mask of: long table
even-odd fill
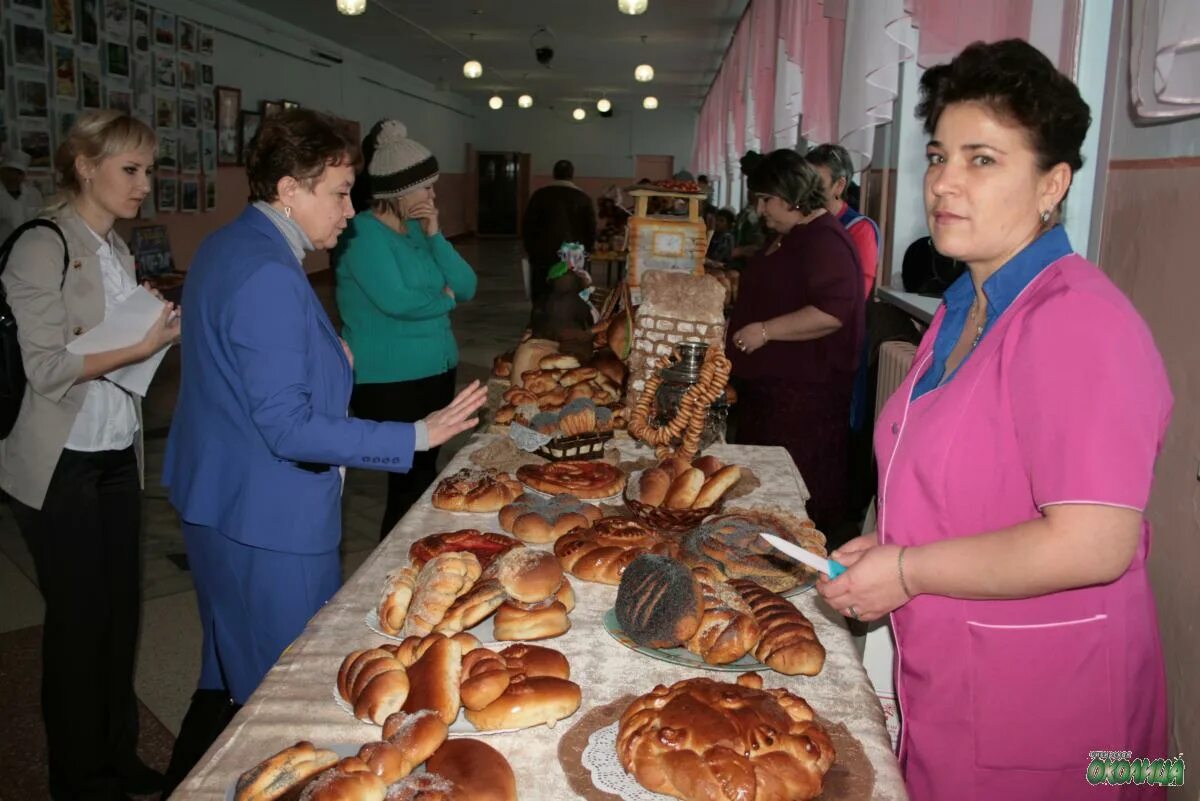
[[[366,627],[364,617],[376,603],[387,572],[407,562],[409,544],[428,533],[469,528],[499,530],[495,514],[461,514],[434,510],[428,491],[344,586],[312,620],[172,798],[222,800],[241,773],[264,758],[304,738],[325,747],[379,740],[380,728],[359,722],[335,705],[333,688],[339,665],[348,652],[386,642]],[[516,773],[521,801],[560,801],[572,798],[617,799],[580,785],[578,761],[563,756],[566,740],[588,734],[579,728],[606,714],[611,721],[628,696],[648,692],[655,686],[701,675],[731,682],[736,674],[700,671],[648,658],[624,647],[604,632],[602,617],[615,601],[616,587],[573,580],[577,598],[570,632],[543,644],[565,653],[583,696],[581,710],[552,729],[545,727],[482,737],[506,756]],[[760,672],[767,687],[785,687],[806,699],[822,719],[833,725],[852,746],[842,750],[829,779],[840,769],[855,773],[830,782],[823,799],[903,801],[907,796],[885,727],[883,714],[844,622],[812,590],[793,599],[814,625],[827,654],[824,670],[816,677],[788,677],[768,670]],[[777,506],[803,516],[808,490],[786,451],[782,448],[717,445],[708,450],[725,462],[749,466],[762,484],[751,494],[730,503],[729,507]],[[448,473],[469,465],[469,453],[495,440],[496,435],[475,435],[444,470]],[[618,442],[625,460],[650,454],[643,445],[626,440]]]

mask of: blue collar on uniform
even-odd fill
[[[985,281],[983,291],[988,303],[983,336],[985,337],[999,317],[1047,266],[1073,251],[1064,227],[1056,225],[1027,246]],[[944,293],[945,314],[934,345],[932,362],[915,387],[913,400],[942,384],[947,360],[962,334],[975,296],[974,285],[969,271],[958,278]],[[970,357],[969,353],[960,365]]]

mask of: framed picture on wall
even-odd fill
[[[81,61],[79,63],[79,70],[81,93],[81,104],[84,109],[98,109],[102,107],[100,67],[97,61]]]
[[[108,74],[113,77],[130,78],[130,56],[128,44],[106,41],[106,61]]]
[[[37,129],[22,127],[19,132],[18,139],[18,148],[31,156],[30,168],[43,169],[51,167],[51,154],[50,131],[43,129]]]
[[[198,33],[196,23],[188,19],[180,18],[177,24],[177,44],[178,50],[182,53],[196,53],[198,48]]]
[[[213,65],[204,63],[199,65],[200,81],[201,85],[208,87],[212,87],[215,83]]]
[[[199,126],[199,113],[197,101],[194,97],[181,97],[179,101],[179,128],[197,129]]]
[[[218,86],[215,91],[217,118],[218,164],[238,164],[240,160],[240,129],[241,91],[237,88]]]
[[[201,171],[200,139],[198,131],[183,131],[180,135],[179,145],[180,155],[180,171],[187,173],[197,173]]]
[[[216,152],[217,154],[216,134],[215,130],[207,129],[201,131],[201,169],[214,181],[217,169]]]
[[[243,110],[241,113],[240,152],[240,156],[239,163],[244,163],[244,159],[245,153],[259,129],[262,119],[262,115],[257,112]]]
[[[53,48],[55,89],[56,98],[74,101],[78,99],[78,77],[75,53],[73,47],[55,44]]]
[[[282,104],[277,101],[263,101],[261,113],[263,119],[269,118],[272,115],[282,110]]]
[[[152,10],[153,38],[155,46],[174,52],[176,43],[176,19],[174,14],[156,8]]]
[[[74,0],[51,0],[51,30],[54,34],[68,38],[73,39],[76,31],[76,25],[75,4]]]
[[[16,81],[17,99],[17,116],[23,120],[38,120],[44,122],[49,120],[49,93],[47,83],[43,80],[30,80],[19,77]]]
[[[158,135],[159,141],[157,167],[161,170],[177,170],[179,166],[178,138],[175,131],[165,131],[159,130]]]
[[[43,70],[47,69],[46,48],[46,37],[43,29],[13,21],[10,26],[10,33],[11,37],[10,48],[13,55],[13,63],[15,67],[26,67]]]
[[[98,0],[80,0],[80,41],[82,45],[99,46],[99,28],[100,22]]]
[[[213,97],[207,95],[203,95],[199,97],[200,103],[200,117],[201,127],[208,129],[214,128],[216,124],[216,118],[215,101]]]
[[[155,97],[155,127],[161,129],[171,129],[178,127],[178,104],[174,95],[160,95]]]
[[[132,115],[133,111],[133,100],[131,92],[126,88],[122,86],[109,86],[107,93],[107,107],[120,111],[128,115]]]
[[[180,183],[180,212],[189,213],[194,213],[200,211],[200,188],[199,181],[195,179],[183,179]]]
[[[208,175],[205,180],[205,202],[204,207],[205,211],[212,211],[216,209],[217,203],[217,184],[215,175]]]
[[[179,65],[179,88],[182,90],[196,90],[197,84],[196,63],[190,59],[180,58],[178,63]]]
[[[132,14],[132,44],[135,52],[146,53],[151,50],[151,41],[150,24],[151,12],[149,6],[141,3],[134,3]]]
[[[130,35],[131,21],[131,8],[129,0],[104,0],[104,30],[109,39],[127,43]]]
[[[155,73],[156,77],[155,82],[158,87],[163,88],[175,88],[177,84],[176,63],[175,58],[171,55],[160,53],[156,53],[154,56]]]
[[[158,179],[157,190],[158,210],[161,212],[172,212],[176,211],[178,204],[177,196],[178,190],[178,179],[173,176],[163,176]]]
[[[43,15],[45,12],[44,0],[12,0],[11,5],[12,10],[19,12],[24,11],[31,15]]]

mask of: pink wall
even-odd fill
[[[1132,300],[1151,327],[1168,369],[1175,400],[1172,424],[1157,467],[1154,489],[1147,513],[1155,528],[1150,571],[1158,602],[1168,677],[1172,723],[1172,753],[1200,753],[1200,684],[1194,679],[1200,659],[1195,578],[1200,559],[1200,484],[1197,480],[1197,456],[1200,450],[1200,334],[1195,305],[1200,296],[1200,272],[1194,267],[1200,248],[1200,226],[1196,226],[1196,211],[1200,206],[1200,157],[1110,161],[1099,260],[1102,267]]]

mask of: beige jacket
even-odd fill
[[[59,224],[68,245],[69,263],[63,285],[62,243],[50,229],[38,228],[23,234],[13,248],[1,279],[18,328],[18,337],[28,382],[17,421],[8,437],[0,442],[0,488],[30,507],[41,509],[54,471],[87,391],[86,383],[76,383],[83,370],[83,357],[66,351],[67,343],[99,324],[105,315],[104,287],[98,251],[101,244],[69,205],[46,215]],[[116,236],[115,255],[132,277],[135,273],[134,260],[125,243]],[[141,401],[134,397],[140,426],[135,445],[140,470],[144,470],[141,425]]]

